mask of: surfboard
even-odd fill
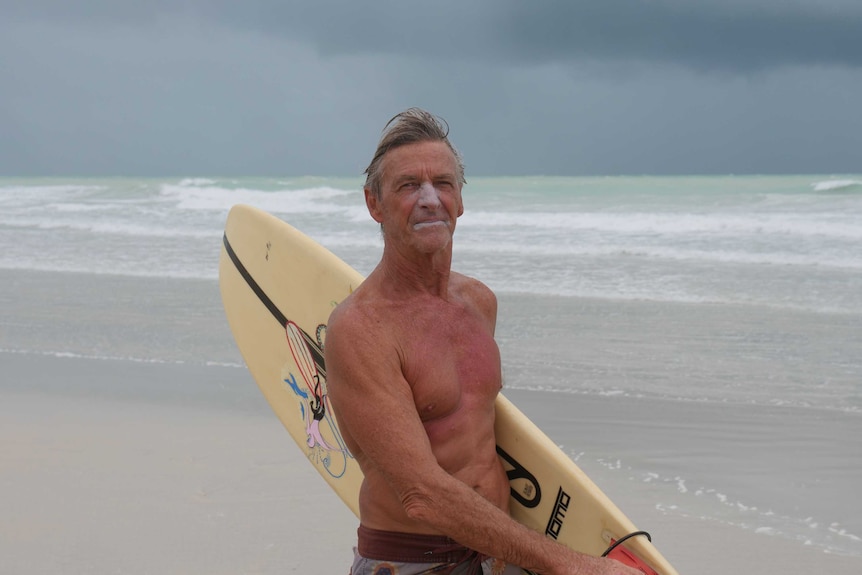
[[[358,496],[363,474],[343,441],[327,395],[324,353],[327,320],[332,310],[364,280],[360,274],[312,239],[276,217],[250,206],[238,205],[231,209],[226,221],[219,266],[219,284],[228,323],[249,370],[272,409],[312,465],[348,507],[358,516]],[[638,529],[562,450],[501,393],[496,402],[496,425],[497,451],[507,471],[511,490],[511,515],[521,523],[576,550],[597,556]],[[645,535],[631,537],[613,549],[610,555],[649,574],[678,575]]]

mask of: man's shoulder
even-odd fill
[[[497,304],[497,299],[495,294],[486,284],[475,278],[458,273],[453,272],[452,277],[453,282],[452,286],[456,291],[459,297],[472,307],[476,308],[485,316],[492,320],[496,320]]]
[[[451,277],[451,288],[455,290],[459,296],[475,301],[478,300],[497,300],[494,292],[486,285],[478,279],[462,274],[456,272],[452,272]]]
[[[353,324],[360,323],[369,315],[367,301],[362,297],[361,293],[353,292],[341,302],[336,305],[329,318],[327,330],[334,328],[348,327]]]
[[[368,374],[381,367],[398,365],[398,339],[403,330],[399,329],[403,314],[396,314],[376,293],[371,293],[361,285],[358,289],[336,306],[330,315],[326,330],[326,344],[324,348],[327,363],[354,371],[349,381],[355,381],[359,373]]]
[[[357,289],[335,307],[329,318],[327,332],[336,331],[354,336],[359,332],[367,333],[374,330],[375,326],[379,326],[387,308],[386,303],[375,290],[370,288],[366,279],[366,283],[361,284]]]

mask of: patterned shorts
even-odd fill
[[[358,548],[354,549],[354,561],[350,571],[350,575],[421,575],[426,574],[449,575],[522,575],[523,571],[498,559],[484,557],[446,537],[375,530],[360,525],[358,532]]]
[[[456,564],[448,563],[419,563],[397,562],[364,558],[355,552],[354,561],[351,568],[350,575],[423,575],[427,574],[446,575],[523,575],[523,571],[498,559],[489,558],[479,563],[478,571],[475,564],[467,563]]]

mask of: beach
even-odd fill
[[[0,409],[3,461],[1,474],[3,519],[0,523],[0,572],[46,574],[159,573],[346,573],[351,554],[350,541],[355,532],[354,517],[318,478],[261,399],[259,410],[243,411],[227,406],[178,405],[168,397],[126,398],[84,394],[74,395],[4,391]],[[154,377],[180,385],[190,381],[205,390],[204,382],[231,385],[240,379],[252,392],[254,385],[240,369],[110,364],[83,359],[4,358],[4,369],[22,369],[37,381],[81,376],[104,385],[116,384],[117,371],[124,371],[127,384],[148,385]]]
[[[0,571],[12,573],[347,573],[357,520],[319,478],[276,419],[243,366],[224,319],[216,281],[13,270],[0,270],[0,374]],[[862,433],[859,412],[754,401],[703,401],[654,393],[637,394],[626,381],[634,377],[659,378],[665,359],[657,333],[677,329],[682,364],[665,366],[665,377],[712,373],[732,379],[736,369],[757,372],[768,360],[769,333],[794,334],[786,325],[799,325],[805,317],[776,314],[789,324],[772,326],[769,313],[751,314],[740,330],[759,326],[763,349],[721,370],[722,359],[695,370],[702,341],[693,336],[708,325],[721,332],[721,318],[740,326],[733,308],[714,309],[690,304],[561,299],[502,295],[498,330],[508,397],[547,432],[654,541],[680,573],[859,573],[862,563],[858,540],[860,507],[856,494]],[[821,354],[842,353],[825,343],[845,341],[849,349],[859,345],[857,324],[841,314],[816,317],[829,341],[807,347],[809,359],[773,372],[779,379],[808,366]],[[553,390],[566,376],[604,382],[602,392]],[[732,355],[734,338],[727,330],[724,344]],[[856,365],[846,365],[848,379],[857,376]]]

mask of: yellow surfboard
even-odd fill
[[[362,276],[322,246],[276,217],[249,206],[237,205],[230,211],[226,223],[219,269],[220,288],[228,321],[243,358],[269,404],[307,458],[349,508],[358,516],[358,495],[363,473],[345,446],[327,396],[324,357],[326,326],[331,310],[362,282]],[[511,514],[516,520],[576,550],[599,556],[613,544],[638,531],[632,523],[563,451],[501,394],[496,403],[497,449],[507,471],[511,488]],[[659,575],[678,574],[644,535],[630,537],[612,550],[611,556]]]

